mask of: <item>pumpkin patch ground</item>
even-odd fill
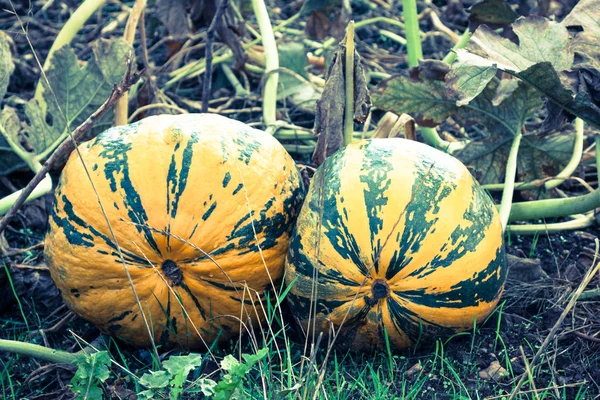
[[[596,0],[504,1],[424,1],[420,0],[296,1],[49,1],[2,2],[0,21],[0,399],[9,399],[501,399],[600,399],[600,190],[598,183],[600,132],[600,2]],[[18,195],[31,188],[33,199],[21,203]]]

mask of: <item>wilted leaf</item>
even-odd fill
[[[504,79],[500,81],[500,82],[495,95],[491,102],[495,106],[499,106],[504,100],[510,97],[513,93],[519,86],[519,81],[515,79]]]
[[[568,28],[574,28],[573,38],[571,44],[576,55],[573,69],[561,75],[563,84],[571,91],[586,96],[581,96],[585,102],[591,100],[596,106],[600,106],[600,0],[583,0],[578,3],[561,24]],[[545,126],[549,129],[555,128],[563,123],[566,118],[565,112],[555,105],[553,109],[549,109],[549,114],[554,117],[545,121]],[[576,29],[584,29],[580,32]]]
[[[62,299],[58,290],[55,285],[45,264],[40,265],[32,268],[23,267],[11,268],[11,276],[15,290],[18,297],[32,306],[41,317],[46,316],[56,310],[62,303]]]
[[[546,279],[549,277],[546,272],[542,269],[540,259],[535,259],[523,258],[507,254],[506,257],[508,268],[508,279],[523,282],[533,282],[542,279]]]
[[[343,144],[343,131],[345,107],[345,77],[344,73],[345,53],[345,46],[340,45],[330,66],[326,83],[322,96],[317,102],[314,131],[318,136],[316,149],[313,155],[313,162],[319,165],[330,155],[339,149]],[[354,106],[353,113],[354,119],[363,122],[369,113],[371,102],[363,67],[357,52],[355,50],[354,65]]]
[[[279,74],[280,88],[278,94],[279,99],[288,97],[291,102],[307,112],[314,113],[317,101],[322,93],[308,81],[308,74],[306,70],[308,63],[305,49],[303,43],[293,42],[285,42],[278,45],[279,61],[280,67],[285,68],[292,72],[296,73],[299,77],[304,78],[304,81],[287,73],[283,73]]]
[[[10,49],[9,41],[9,37],[5,32],[0,32],[0,103],[5,95],[9,83],[10,77],[14,70],[14,65]]]
[[[519,40],[518,45],[508,39],[502,37],[486,26],[480,26],[474,34],[466,48],[457,51],[457,60],[452,66],[448,79],[449,87],[457,96],[461,104],[466,104],[478,95],[485,86],[486,82],[492,79],[498,69],[514,74],[536,86],[536,82],[525,79],[518,74],[534,65],[544,62],[549,63],[550,70],[560,71],[569,69],[573,62],[573,54],[568,45],[569,35],[565,27],[541,17],[532,16],[527,18],[520,18],[513,25],[513,29]]]
[[[14,152],[4,136],[0,134],[0,175],[7,175],[14,171],[22,168],[26,166],[26,163],[18,156]],[[0,125],[9,137],[16,137],[20,129],[20,121],[14,109],[5,106],[0,112]]]
[[[580,0],[562,22],[563,25],[567,27],[580,26],[589,33],[593,33],[600,34],[600,0]]]
[[[526,120],[542,105],[540,97],[536,92],[522,84],[518,94],[513,96],[510,102],[505,102],[499,107],[495,107],[492,102],[497,93],[499,84],[497,80],[490,81],[484,91],[473,101],[461,107],[457,106],[453,98],[449,95],[443,82],[410,78],[402,75],[398,75],[381,82],[373,94],[373,103],[377,108],[399,114],[406,113],[414,117],[418,124],[424,126],[435,126],[443,122],[447,117],[451,115],[464,125],[475,122],[483,124],[488,130],[497,130],[502,134],[507,134],[511,136],[520,129]]]
[[[312,13],[314,11],[319,10],[336,5],[342,4],[342,0],[305,0],[302,5],[300,12],[304,14]]]
[[[305,33],[308,38],[322,40],[330,36],[339,39],[343,37],[347,25],[351,16],[351,10],[347,8],[345,3],[340,0],[309,0],[304,2],[301,12],[310,14],[306,22],[305,29]]]
[[[499,362],[495,360],[488,367],[484,369],[479,372],[479,377],[485,380],[492,380],[498,382],[506,378],[510,375],[505,368],[502,367]]]
[[[376,91],[372,93],[373,106],[386,111],[391,111],[399,115],[405,113],[409,114],[416,120],[419,125],[431,127],[443,122],[447,117],[456,112],[458,108],[455,104],[454,100],[447,94],[444,83],[439,81],[426,81],[418,79],[414,79],[403,75],[396,75],[379,83]]]
[[[491,79],[498,69],[514,75],[536,88],[550,100],[548,113],[552,120],[547,121],[545,125],[556,127],[563,118],[559,115],[559,109],[564,109],[572,115],[580,117],[590,123],[600,126],[600,96],[594,87],[600,88],[600,75],[596,74],[597,70],[589,71],[589,62],[587,73],[582,75],[582,71],[573,71],[573,43],[565,26],[537,16],[517,19],[512,28],[520,40],[518,45],[500,36],[484,25],[478,28],[466,49],[457,51],[457,62],[453,63],[449,78],[449,89],[455,94],[460,104],[465,104],[479,94],[485,80]]]
[[[77,59],[72,49],[64,47],[55,53],[47,75],[52,91],[48,90],[47,84],[44,82],[44,97],[46,104],[46,115],[36,100],[29,101],[26,106],[25,112],[29,120],[29,125],[22,131],[23,137],[35,154],[41,154],[67,131],[67,120],[69,126],[74,129],[93,113],[110,95],[113,86],[119,83],[127,71],[127,58],[131,51],[131,47],[124,39],[106,40],[101,39],[93,44],[93,59],[82,65]],[[96,128],[105,128],[112,125],[112,113],[106,113],[104,118],[96,124]]]
[[[156,7],[156,12],[155,14],[161,22],[167,29],[170,35],[185,35],[190,33],[190,24],[186,7],[187,0],[157,0]]]
[[[512,23],[520,16],[517,12],[513,10],[509,4],[504,0],[484,0],[478,3],[477,3],[470,8],[470,12],[469,21],[477,26],[483,24],[497,26],[504,26]]]
[[[374,138],[406,138],[412,140],[416,140],[415,133],[415,121],[409,114],[403,114],[399,116],[391,112],[387,112],[381,119],[378,124],[377,127],[372,136]]]

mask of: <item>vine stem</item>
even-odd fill
[[[106,0],[85,0],[66,22],[55,39],[49,51],[43,66],[44,71],[48,70],[53,56],[56,51],[64,46],[69,45],[75,36],[89,18],[100,8],[106,3]],[[34,98],[38,101],[44,114],[46,110],[43,94],[44,89],[40,79],[36,87]]]
[[[29,356],[54,363],[65,363],[69,364],[77,360],[79,356],[77,353],[71,353],[53,349],[39,345],[23,342],[11,340],[0,339],[0,351],[15,353]]]
[[[510,216],[509,221],[530,220],[546,218],[563,217],[578,214],[583,214],[600,206],[600,188],[596,188],[593,192],[580,196],[567,198],[539,200],[528,202],[522,202],[513,204]]]
[[[512,143],[507,163],[505,174],[505,185],[501,200],[499,213],[503,231],[505,231],[508,224],[511,211],[512,201],[514,193],[514,187],[516,175],[518,152],[522,136],[520,130],[515,136]]]
[[[345,64],[345,101],[344,124],[344,144],[347,145],[351,143],[353,139],[354,131],[354,61],[355,46],[354,41],[354,21],[351,20],[348,24],[346,35]]]
[[[423,58],[422,48],[420,40],[419,25],[417,14],[417,9],[416,0],[402,0],[403,14],[405,22],[405,34],[407,42],[408,62],[410,67],[418,66],[419,60]]]
[[[576,117],[575,124],[575,140],[572,154],[569,162],[562,171],[557,174],[555,178],[546,181],[544,184],[545,189],[548,190],[555,188],[561,184],[566,180],[573,175],[580,163],[583,155],[584,135],[584,123],[582,119]],[[519,182],[515,184],[515,190],[524,190],[537,189],[539,188],[539,184],[535,182]],[[483,185],[483,188],[490,191],[498,191],[504,189],[504,184],[500,183],[496,184],[491,184]]]
[[[279,68],[279,63],[278,52],[272,27],[266,6],[263,0],[252,0],[252,4],[262,38],[266,64],[266,68],[265,72],[269,74],[265,82],[263,90],[263,119],[266,126],[266,131],[271,134],[275,131],[273,126],[276,122],[276,110],[278,79],[278,73],[268,73]]]

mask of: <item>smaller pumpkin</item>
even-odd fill
[[[287,296],[292,312],[307,332],[338,332],[337,344],[357,350],[384,349],[386,331],[393,348],[402,349],[424,340],[440,338],[469,329],[489,315],[499,301],[506,275],[505,256],[501,223],[494,204],[461,162],[450,156],[423,144],[403,139],[374,139],[354,142],[330,157],[317,170],[294,229],[286,263],[286,283],[293,284]]]
[[[70,157],[63,171],[56,191],[45,248],[45,254],[51,274],[66,303],[74,312],[98,326],[103,332],[119,337],[134,345],[148,346],[152,338],[159,345],[197,348],[213,341],[221,330],[223,341],[240,331],[240,319],[256,321],[262,317],[258,302],[282,275],[290,234],[303,198],[302,180],[293,160],[278,141],[266,133],[222,116],[206,114],[152,116],[134,124],[109,129],[90,142],[84,143]],[[150,328],[149,337],[145,320]]]

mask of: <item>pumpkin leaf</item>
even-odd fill
[[[515,21],[520,15],[504,0],[484,0],[475,4],[469,9],[470,13],[469,20],[472,23],[477,25],[482,24],[497,26],[504,26],[509,25]]]
[[[445,121],[449,115],[466,125],[479,122],[488,129],[506,133],[511,136],[520,129],[527,119],[542,105],[540,96],[533,90],[527,88],[521,83],[521,89],[517,95],[512,94],[510,102],[505,101],[497,107],[492,103],[497,94],[500,81],[496,79],[488,82],[484,91],[471,102],[462,106],[457,106],[455,100],[447,91],[444,83],[440,81],[423,79],[422,74],[409,76],[398,75],[381,82],[373,95],[373,101],[375,106],[380,109],[393,112],[399,115],[405,113],[411,115],[419,125],[433,127]]]
[[[0,101],[3,99],[6,93],[10,78],[14,70],[14,63],[13,61],[9,43],[9,37],[5,32],[0,32]]]
[[[576,56],[572,71],[567,71],[561,74],[561,78],[566,87],[572,92],[577,93],[580,101],[591,100],[596,106],[600,106],[600,0],[583,0],[576,5],[562,23],[567,29],[571,28],[575,31],[572,35],[571,45]],[[561,125],[568,117],[566,112],[556,105],[552,104],[548,112],[553,118],[545,120],[545,128],[551,129]]]
[[[374,106],[385,111],[391,111],[399,115],[405,113],[411,115],[417,122],[421,126],[433,127],[441,123],[458,110],[454,100],[447,93],[443,82],[410,77],[405,75],[396,75],[380,82],[376,90],[372,95]]]
[[[574,44],[565,25],[554,22],[538,16],[530,16],[526,18],[520,18],[511,26],[519,40],[519,45],[502,37],[486,26],[479,26],[466,49],[457,51],[457,61],[453,64],[448,77],[448,88],[458,100],[459,105],[466,104],[475,98],[485,87],[485,83],[493,78],[498,70],[514,75],[537,89],[549,99],[549,113],[553,118],[546,121],[545,128],[556,128],[565,118],[564,112],[557,117],[558,110],[564,110],[572,115],[580,117],[590,123],[600,127],[600,96],[596,96],[599,91],[591,90],[586,87],[599,76],[588,72],[587,78],[582,78],[573,70],[574,54]],[[593,46],[595,40],[590,37],[586,40]],[[583,79],[588,85],[580,84]]]
[[[10,107],[5,107],[0,112],[0,125],[7,137],[0,135],[0,175],[7,175],[19,169],[26,167],[26,163],[14,152],[8,141],[9,140],[13,143],[19,143],[14,141],[16,136],[14,134],[20,130],[20,121],[14,109]]]
[[[570,160],[575,138],[574,134],[556,133],[552,135],[541,136],[529,134],[523,136],[520,147],[517,162],[517,176],[519,180],[527,182],[546,178],[558,174]],[[491,118],[481,120],[487,135],[481,138],[472,140],[467,143],[464,149],[455,155],[464,163],[472,168],[477,179],[483,184],[504,182],[505,169],[512,141],[513,135],[507,134],[506,126]],[[518,82],[518,86],[505,99],[498,107],[492,106],[498,95],[493,92],[506,87],[492,81],[486,91],[467,106],[460,108],[467,108],[473,105],[478,105],[482,109],[486,109],[503,119],[510,122],[514,130],[518,123],[524,124],[525,120],[533,115],[542,105],[541,100],[536,90],[522,82]],[[473,114],[467,118],[473,120],[474,114],[470,113],[458,112],[455,117],[459,122],[466,123],[465,114]]]
[[[58,140],[64,138],[69,128],[74,128],[80,124],[90,115],[110,96],[113,86],[119,83],[127,71],[127,58],[132,52],[131,46],[123,39],[106,40],[101,39],[92,45],[93,49],[93,58],[83,65],[78,61],[73,50],[67,47],[60,48],[55,54],[47,74],[48,80],[52,91],[48,87],[48,83],[43,80],[45,105],[38,104],[36,100],[29,101],[24,109],[30,124],[22,131],[22,137],[32,149],[35,154],[41,154]],[[106,113],[104,117],[94,126],[98,129],[106,128],[112,125],[112,113]]]
[[[6,94],[10,78],[14,70],[14,64],[10,48],[8,35],[0,31],[0,103]],[[0,175],[6,175],[18,169],[25,167],[27,165],[13,151],[6,138],[0,134]],[[15,111],[11,108],[7,107],[0,112],[0,125],[8,136],[11,132],[18,131],[20,127],[20,123]]]
[[[473,35],[466,49],[457,50],[457,61],[452,65],[448,80],[449,89],[459,98],[458,105],[466,104],[473,99],[484,89],[487,82],[493,78],[498,69],[516,75],[535,86],[536,81],[526,80],[518,74],[539,63],[550,63],[545,65],[547,69],[556,71],[567,70],[573,65],[573,54],[568,45],[569,36],[568,32],[564,26],[541,17],[533,16],[527,18],[520,18],[512,25],[513,29],[519,40],[518,45],[506,38],[502,37],[487,26],[480,26]]]
[[[343,146],[343,131],[345,107],[345,46],[341,43],[335,54],[329,69],[328,76],[322,96],[317,102],[314,131],[318,136],[316,148],[313,158],[313,162],[319,165],[329,156]],[[354,63],[354,92],[355,96],[353,113],[354,119],[363,122],[369,113],[371,102],[364,71],[360,57],[355,50]]]

